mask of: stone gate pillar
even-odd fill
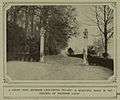
[[[44,62],[44,38],[45,30],[42,26],[40,33],[40,62]]]
[[[88,30],[86,28],[83,33],[84,42],[83,55],[84,64],[87,65],[88,65],[87,57],[88,53]]]

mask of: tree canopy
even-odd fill
[[[67,42],[69,38],[73,35],[77,33],[77,22],[76,17],[74,13],[76,9],[69,5],[70,6],[65,5],[61,6],[49,5],[41,6],[43,5],[33,5],[29,6],[25,5],[26,6],[22,6],[18,5],[20,6],[11,6],[11,8],[7,10],[7,23],[11,23],[7,28],[7,34],[8,41],[12,38],[11,43],[13,43],[19,46],[19,48],[23,46],[19,45],[20,35],[17,39],[17,34],[21,35],[22,34],[23,34],[24,40],[24,44],[27,45],[26,40],[29,39],[32,37],[36,38],[34,40],[39,46],[40,40],[40,33],[41,27],[44,27],[45,31],[46,29],[45,36],[45,54],[57,54],[63,49],[67,46]],[[14,26],[18,27],[20,27],[15,29],[18,31],[19,31],[19,33],[15,31],[14,30]],[[8,28],[12,27],[13,29],[11,30]],[[14,46],[10,48],[18,49],[14,47]],[[13,33],[15,35],[12,35]],[[36,47],[38,48],[40,46]],[[40,50],[39,49],[35,49],[38,50]],[[20,30],[18,29],[21,28]],[[10,47],[9,45],[8,48]],[[10,34],[11,32],[12,34]],[[17,40],[18,42],[16,42]]]

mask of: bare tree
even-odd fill
[[[107,5],[104,5],[100,6],[96,6],[95,9],[96,18],[97,24],[99,31],[103,34],[104,40],[103,38],[104,42],[104,57],[107,57],[108,55],[108,40],[112,37],[114,32],[113,31],[113,12],[114,10],[109,7],[111,6]]]

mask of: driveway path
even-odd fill
[[[113,72],[109,69],[105,68],[101,66],[87,66],[83,65],[82,60],[83,59],[72,57],[67,57],[60,55],[56,55],[58,56],[49,56],[45,57],[45,63],[35,62],[29,62],[11,61],[7,62],[7,72],[8,76],[9,76],[14,80],[105,80],[112,76]]]

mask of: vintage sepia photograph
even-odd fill
[[[13,80],[72,80],[107,80],[114,75],[115,45],[114,40],[114,32],[115,34],[114,25],[114,8],[111,4],[87,5],[89,4],[83,5],[76,5],[71,5],[13,5],[6,10],[6,74]]]

